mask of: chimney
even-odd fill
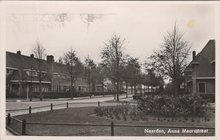
[[[21,55],[21,51],[19,51],[21,50],[17,51],[17,54]]]
[[[54,68],[54,56],[53,55],[49,55],[47,56],[48,68],[48,73],[53,75]],[[51,81],[53,84],[53,76],[51,77]]]
[[[192,54],[192,59],[194,60],[196,56],[196,51],[193,51]]]
[[[52,55],[48,55],[47,58],[47,62],[52,63],[54,62],[54,56]]]
[[[30,57],[33,58],[34,58],[34,54],[31,54]]]

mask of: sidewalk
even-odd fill
[[[69,98],[55,98],[57,99],[44,98],[43,101],[39,101],[41,100],[38,98],[33,98],[32,101],[28,100],[30,99],[18,98],[9,98],[11,99],[6,99],[6,102],[41,102],[54,101],[68,101],[72,99]],[[78,100],[91,99],[89,98],[91,97],[88,96],[84,97],[77,97],[73,98],[73,100]],[[91,98],[101,98],[104,96],[101,95],[99,96],[92,96]],[[104,97],[110,97],[114,95],[112,95],[105,95]]]

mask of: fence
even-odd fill
[[[110,126],[106,124],[87,124],[67,123],[40,123],[26,122],[26,119],[20,120],[11,116],[11,113],[8,113],[7,118],[7,128],[13,131],[14,130],[10,129],[11,123],[12,120],[18,122],[16,123],[20,123],[22,127],[21,130],[21,135],[25,135],[26,133],[26,125],[29,124],[34,125],[38,124],[43,125],[65,125],[82,126]],[[18,109],[10,110],[6,110],[7,112],[26,111],[27,111],[27,114],[30,114],[33,113],[33,109],[46,109],[43,111],[49,111],[48,108],[50,108],[50,111],[54,110],[54,107],[61,106],[65,106],[65,108],[70,108],[68,107],[72,104],[78,104],[80,103],[78,102],[73,103],[65,102],[67,103],[55,104],[55,105],[53,104],[42,106],[37,107],[33,107],[29,106],[28,108]],[[93,104],[99,107],[105,103],[103,102],[97,101],[99,102],[84,102],[79,104]],[[111,128],[111,135],[114,135],[114,124],[113,122],[110,124]],[[135,103],[136,102],[121,101],[116,103],[123,104]],[[19,132],[12,132],[15,133],[18,135],[19,135]],[[21,114],[26,114],[26,113],[22,112]]]
[[[14,127],[12,122],[13,121],[18,124],[20,124],[15,127],[20,127],[15,129],[19,132],[14,132],[18,135],[27,135],[27,125],[38,125],[63,126],[80,126],[87,127],[91,126],[94,127],[98,126],[109,127],[110,129],[110,135],[113,136],[115,135],[115,128],[118,127],[128,128],[129,127],[139,127],[150,128],[154,127],[161,128],[168,128],[166,127],[173,128],[181,128],[202,129],[208,129],[215,130],[215,128],[197,127],[193,126],[193,127],[186,126],[188,127],[180,126],[165,126],[159,125],[161,126],[149,125],[138,125],[120,124],[116,124],[113,122],[112,122],[109,124],[101,124],[83,123],[59,123],[41,122],[27,122],[25,119],[21,120],[11,116],[11,113],[8,113],[7,116],[7,128],[11,128]],[[42,108],[46,108],[47,109],[43,111],[53,110],[58,106],[63,106],[63,108],[70,108],[70,105],[73,104],[79,104],[77,103],[73,103],[65,102],[67,103],[56,104],[52,104],[44,106],[37,107],[33,107],[29,106],[29,108],[27,108],[16,110],[6,110],[10,112],[17,111],[27,111],[27,114],[29,114],[33,113],[33,110],[36,109]],[[93,106],[98,106],[105,105],[103,104],[105,103],[97,101],[99,102],[88,102],[83,104],[87,104],[90,103],[95,105]],[[123,104],[135,103],[136,102],[124,101],[119,102]],[[24,114],[23,112],[22,114]]]
[[[60,125],[69,126],[82,126],[86,127],[91,126],[95,127],[98,126],[103,126],[110,127],[110,135],[112,136],[116,135],[114,133],[116,127],[126,127],[124,128],[133,127],[139,127],[150,128],[155,127],[160,128],[164,128],[179,129],[177,128],[185,129],[183,128],[190,129],[210,129],[214,131],[215,129],[216,128],[199,127],[192,126],[194,127],[186,126],[174,126],[156,125],[138,125],[120,124],[115,124],[113,121],[109,124],[102,124],[84,123],[59,123],[41,122],[27,122],[25,119],[21,120],[15,118],[10,116],[10,113],[8,113],[7,120],[7,126],[10,127],[12,119],[17,121],[17,122],[21,123],[21,131],[20,135],[27,135],[26,130],[26,125],[51,125],[56,126],[54,125],[62,126]]]
[[[29,106],[28,108],[16,109],[6,110],[7,113],[12,113],[16,115],[26,114],[30,114],[34,112],[48,111],[51,110],[58,109],[62,109],[72,107],[76,107],[76,105],[87,106],[92,106],[96,107],[97,106],[101,106],[101,104],[104,106],[112,105],[123,104],[136,104],[136,102],[132,101],[127,101],[111,102],[103,102],[97,101],[99,102],[69,102],[57,104],[52,104],[41,106],[33,107]]]

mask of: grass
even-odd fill
[[[181,122],[176,121],[175,123],[166,121],[161,122],[156,119],[147,121],[138,121],[126,120],[128,121],[120,120],[110,119],[103,117],[98,117],[94,115],[94,111],[95,107],[84,107],[80,108],[73,108],[57,110],[50,111],[30,114],[26,115],[20,115],[15,117],[21,120],[25,118],[27,122],[45,122],[68,123],[83,123],[106,124],[110,124],[113,120],[115,124],[119,124],[152,125],[165,125],[186,126],[186,125],[190,126],[193,124]],[[110,127],[104,126],[68,126],[46,125],[27,125],[26,131],[27,135],[40,136],[110,136],[111,132]],[[167,135],[182,136],[214,136],[214,130],[209,130],[208,133],[201,133],[197,134],[191,133],[182,134],[182,133],[177,134],[173,133],[167,133],[165,135],[162,133],[144,133],[145,128],[146,129],[156,130],[159,127],[146,128],[134,127],[136,128],[114,127],[114,134],[117,136],[143,136],[147,135],[154,136],[163,136]],[[21,123],[19,123],[12,121],[11,127],[20,133],[21,131]],[[169,128],[168,127],[163,129],[166,133]],[[200,126],[200,123],[194,123]]]

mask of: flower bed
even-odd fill
[[[144,121],[160,123],[165,123],[163,122],[183,125],[188,123],[188,125],[197,125],[214,126],[215,111],[213,109],[206,107],[206,102],[202,99],[200,97],[194,96],[181,96],[177,97],[164,95],[157,95],[155,96],[151,95],[153,96],[148,96],[142,99],[139,99],[137,105],[121,104],[123,105],[111,106],[99,107],[95,108],[95,112],[96,116],[108,118],[109,119],[130,121]]]

